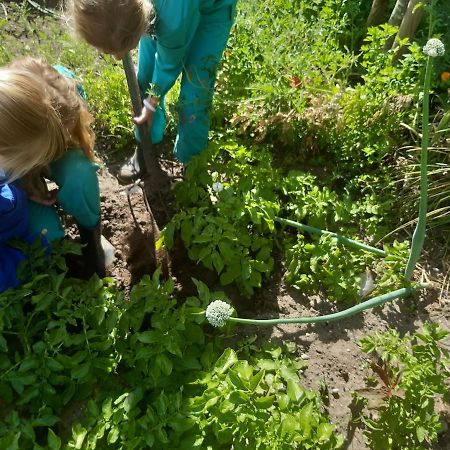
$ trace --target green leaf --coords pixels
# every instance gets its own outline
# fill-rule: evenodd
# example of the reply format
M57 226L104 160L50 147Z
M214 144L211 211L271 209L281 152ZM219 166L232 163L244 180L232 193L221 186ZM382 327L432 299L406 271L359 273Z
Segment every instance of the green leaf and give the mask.
M298 422L294 416L290 415L285 415L281 423L281 435L283 436L287 434L294 434L296 431L298 426Z
M4 338L2 334L0 334L0 351L6 353L8 350L7 342L5 338Z
M328 423L321 423L318 428L317 433L317 437L319 442L324 442L328 441L331 437L333 433L334 429L334 426Z
M214 371L217 373L224 373L238 361L237 355L236 355L235 351L230 348L227 348L223 353L219 359L217 361L214 367Z
M110 430L108 434L107 441L108 444L113 444L118 440L119 436L119 429L117 426L113 426Z
M191 220L187 219L185 219L181 224L181 235L182 239L186 246L187 247L189 247L191 242L192 234L192 224Z
M74 442L74 448L77 450L81 450L83 445L83 443L87 433L87 430L80 425L81 424L77 424L73 426L72 431L72 435Z
M270 396L258 397L255 401L255 406L260 409L266 409L270 408L273 404L275 399L275 396L273 395L268 395Z
M304 391L300 385L295 381L291 379L290 378L287 382L287 396L288 394L290 400L295 402L299 402L304 396Z
M424 441L427 433L426 429L420 426L419 425L416 429L416 434L419 441L421 443Z
M155 363L160 369L163 374L168 376L172 373L173 367L173 365L170 359L164 354L158 354L156 358Z
M260 370L258 373L250 378L249 389L253 392L259 385L262 379L264 378L265 374L265 370Z
M286 394L278 394L277 397L278 404L281 411L287 411L289 407L290 403L290 400L288 395Z
M224 267L224 263L222 259L222 258L217 251L214 251L211 255L213 265L218 274L220 274L222 271Z
M48 431L47 441L49 450L59 450L61 447L61 439L54 433L52 429L49 428Z
M90 362L83 364L79 367L76 369L72 370L71 374L71 378L75 380L81 380L86 377L89 373L90 367Z
M310 402L303 407L300 412L300 417L299 422L305 436L309 436L311 430L313 411L313 404L314 403Z
M145 344L157 343L159 342L160 336L154 331L144 331L146 332L136 333L136 336L139 342L141 342Z
M244 392L239 390L235 390L230 394L229 399L230 402L236 405L249 403L250 400L248 395Z
M5 450L20 450L19 447L19 440L21 435L20 431L14 434L9 434L0 439L0 449Z
M227 266L227 268L225 272L221 274L220 279L221 284L223 285L227 285L231 283L239 277L241 276L241 268L239 264L232 264L234 265Z

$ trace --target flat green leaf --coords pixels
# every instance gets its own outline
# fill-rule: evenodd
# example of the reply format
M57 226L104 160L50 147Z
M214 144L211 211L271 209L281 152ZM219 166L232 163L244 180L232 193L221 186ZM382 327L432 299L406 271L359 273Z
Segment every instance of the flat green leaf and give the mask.
M255 406L260 409L266 409L270 408L273 404L275 399L275 396L273 395L268 395L270 396L258 397L255 401Z
M0 448L3 450L20 450L19 447L19 441L21 434L22 433L18 432L14 434L9 434L0 439Z
M223 353L219 359L217 361L214 367L214 371L217 373L224 373L238 361L237 355L236 355L235 351L230 348L227 348Z
M77 424L73 426L72 431L72 435L74 442L74 448L77 450L81 450L83 445L83 443L87 433L87 430L80 425L81 424Z
M321 423L318 428L317 433L317 437L319 441L320 442L324 442L328 441L331 437L333 433L334 429L334 426L328 423Z
M292 434L296 432L298 426L298 422L294 416L290 415L285 415L281 423L281 435L283 436L287 434Z
M49 450L59 450L61 447L61 439L54 433L52 429L49 428L48 431L47 442Z
M295 381L291 379L290 378L287 382L287 396L288 394L290 400L295 402L299 402L303 397L304 395L304 391L300 385Z
M163 374L168 376L172 373L173 367L172 361L164 354L158 354L156 358L155 363L160 369Z
M425 440L426 434L427 434L426 429L420 426L419 425L416 429L416 434L419 441L421 443Z
M108 434L107 439L108 444L113 444L118 441L119 435L119 428L115 426L113 426L110 430Z

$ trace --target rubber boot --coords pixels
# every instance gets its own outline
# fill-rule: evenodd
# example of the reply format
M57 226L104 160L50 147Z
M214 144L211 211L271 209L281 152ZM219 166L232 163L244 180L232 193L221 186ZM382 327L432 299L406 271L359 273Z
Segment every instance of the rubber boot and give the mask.
M83 279L88 279L95 273L101 278L106 277L105 262L105 257L104 250L102 246L101 228L100 224L93 228L88 228L78 225L81 243L82 245L82 255L66 254L65 258L68 269L68 275L72 277Z
M140 144L138 144L132 157L128 159L126 163L122 165L117 176L117 177L121 183L128 184L133 182L145 174L145 162L143 153L142 148Z
M82 247L82 252L85 276L89 278L95 273L101 278L106 277L105 260L105 256L101 241L101 224L99 223L95 228L88 228L78 225Z

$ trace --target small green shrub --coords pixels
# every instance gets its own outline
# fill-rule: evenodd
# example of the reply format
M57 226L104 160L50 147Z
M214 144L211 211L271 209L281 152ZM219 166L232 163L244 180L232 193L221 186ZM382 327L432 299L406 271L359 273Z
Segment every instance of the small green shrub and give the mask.
M441 426L438 415L435 410L437 396L448 395L449 365L449 352L439 344L449 334L436 324L424 325L423 330L403 338L394 330L366 337L359 342L363 351L376 359L379 358L385 369L386 379L399 380L397 385L387 386L391 390L375 416L364 415L363 422L370 447L374 450L420 450L436 442Z

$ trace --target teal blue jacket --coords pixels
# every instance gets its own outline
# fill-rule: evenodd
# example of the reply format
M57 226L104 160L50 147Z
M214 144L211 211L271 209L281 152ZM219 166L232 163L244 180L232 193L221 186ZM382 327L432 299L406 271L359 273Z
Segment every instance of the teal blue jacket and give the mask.
M188 54L190 45L200 23L218 20L225 22L234 20L229 11L233 11L237 0L150 0L155 9L156 21L155 35L157 39L155 65L152 82L152 90L156 95L163 96L169 91L182 71L184 58Z

